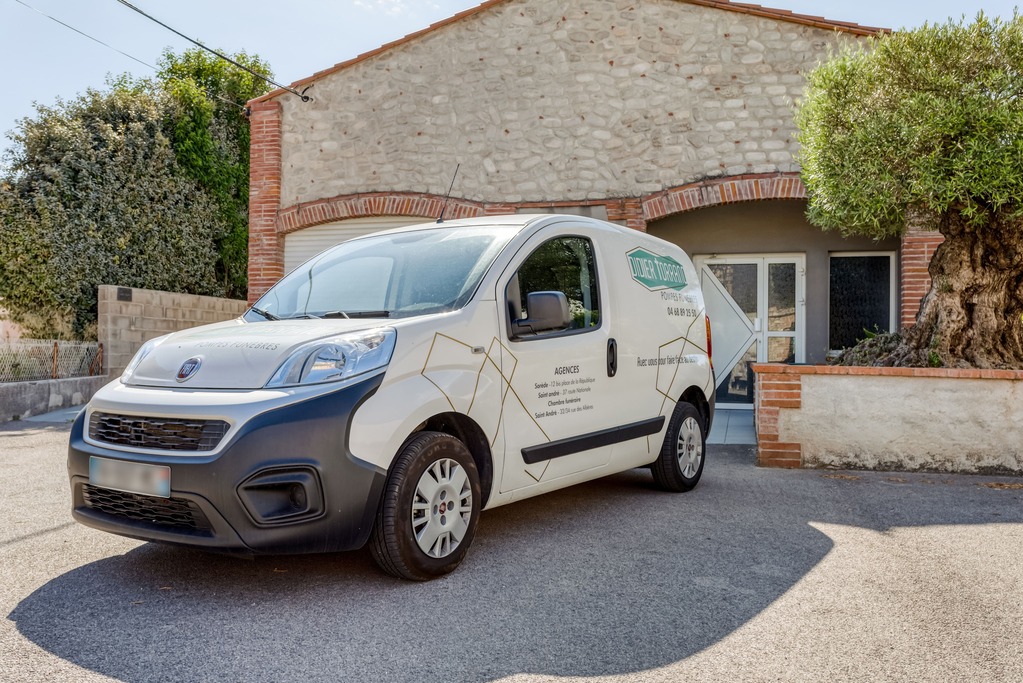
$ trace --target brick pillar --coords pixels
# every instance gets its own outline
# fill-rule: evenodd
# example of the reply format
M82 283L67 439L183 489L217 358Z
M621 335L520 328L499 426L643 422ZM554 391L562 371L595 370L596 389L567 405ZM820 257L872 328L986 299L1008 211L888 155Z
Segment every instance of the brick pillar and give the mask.
M904 328L914 324L920 307L921 300L929 291L931 283L928 267L935 250L943 240L943 236L936 231L923 230L915 228L908 228L902 239L900 255L900 310L899 327Z
M252 303L284 275L283 241L277 230L277 218L280 207L282 163L281 148L282 137L281 124L281 105L276 99L255 103L251 106L250 123L251 138L250 151L249 231L248 276L248 301Z
M801 375L783 372L788 366L764 364L754 364L753 368L756 374L755 402L755 414L758 450L757 455L757 465L765 467L792 468L801 468L801 444L779 442L779 413L782 408L801 408Z
M627 227L638 230L645 233L647 224L643 211L642 200L637 198L631 198L622 200L618 202L607 202L606 207L608 214L608 220L615 222L624 222Z

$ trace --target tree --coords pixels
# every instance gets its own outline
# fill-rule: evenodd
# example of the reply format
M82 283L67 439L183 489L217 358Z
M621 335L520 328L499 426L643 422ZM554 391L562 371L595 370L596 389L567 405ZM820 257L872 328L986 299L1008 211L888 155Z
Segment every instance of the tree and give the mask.
M944 237L929 266L933 286L922 302L916 325L906 331L901 345L887 362L901 364L1023 368L1023 23L1018 13L1006 22L979 14L972 23L954 22L885 35L864 46L848 48L809 74L806 92L796 111L803 179L809 195L808 220L823 228L878 238L900 235L911 222L936 228Z
M89 337L96 319L96 285L111 284L243 298L246 292L249 131L243 103L267 91L266 82L196 48L179 55L165 51L156 79L134 79L126 75L109 82L107 92L94 91L51 107L39 107L36 118L22 120L12 138L16 146L7 154L9 172L0 179L0 308L34 336ZM232 58L268 78L271 72L264 62L243 53Z
M243 299L246 295L248 239L249 127L242 104L269 91L267 82L214 56L197 47L177 55L167 49L159 63L158 81L160 88L170 94L173 103L167 132L181 171L200 184L216 202L226 229L218 241L217 277L222 283L227 296ZM273 75L268 65L257 57L242 52L231 56L233 60L269 79Z
M71 101L38 108L38 118L22 120L12 140L17 144L9 156L11 175L0 183L0 297L11 318L36 336L92 337L91 325L96 321L96 288L101 283L217 295L221 290L213 274L217 256L216 242L224 232L217 206L198 185L178 172L171 142L163 132L167 107L158 94L117 87L106 94L91 90Z

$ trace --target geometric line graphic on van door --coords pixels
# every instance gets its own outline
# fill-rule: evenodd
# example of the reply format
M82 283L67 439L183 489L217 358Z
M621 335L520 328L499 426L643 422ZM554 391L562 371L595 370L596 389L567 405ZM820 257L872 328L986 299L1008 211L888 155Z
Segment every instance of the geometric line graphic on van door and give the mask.
M519 361L511 351L497 337L493 337L488 348L467 343L439 332L434 335L421 375L440 391L454 412L469 416L484 430L492 450L496 443L508 406L516 404L537 428L548 443L551 439L516 392L512 384ZM499 409L496 413L479 404L477 398L495 388L495 384L500 397ZM532 465L523 464L524 471L538 483L546 472L549 461ZM502 354L512 361L506 373L497 354ZM466 372L465 367L471 367L474 371Z
M661 410L663 416L668 402L671 401L670 411L674 409L674 405L678 400L677 392L672 390L681 367L688 364L689 358L686 353L690 345L694 351L706 355L706 350L689 339L693 326L702 318L703 309L692 320L684 335L660 345L658 349L658 364L656 376L656 391L663 396Z

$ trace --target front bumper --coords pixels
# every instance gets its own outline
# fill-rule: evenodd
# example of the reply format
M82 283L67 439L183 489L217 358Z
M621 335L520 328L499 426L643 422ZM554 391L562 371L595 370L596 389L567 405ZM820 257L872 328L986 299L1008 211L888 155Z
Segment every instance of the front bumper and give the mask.
M71 429L68 464L72 495L72 515L78 522L97 529L142 540L163 542L247 554L319 553L354 549L363 546L371 533L387 472L350 454L348 436L354 411L380 387L382 374L342 389L265 412L248 420L222 449L212 456L136 453L97 446L84 441L85 414L80 414ZM122 493L89 486L90 456L170 467L170 499Z

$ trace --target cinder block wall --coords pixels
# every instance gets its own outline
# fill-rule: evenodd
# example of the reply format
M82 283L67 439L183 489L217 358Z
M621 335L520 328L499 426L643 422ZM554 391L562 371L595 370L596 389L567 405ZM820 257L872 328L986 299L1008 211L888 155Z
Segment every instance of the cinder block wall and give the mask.
M111 378L118 377L144 342L171 332L238 317L247 309L247 302L240 300L104 285L100 285L98 295L98 338L104 348L104 367Z

